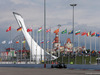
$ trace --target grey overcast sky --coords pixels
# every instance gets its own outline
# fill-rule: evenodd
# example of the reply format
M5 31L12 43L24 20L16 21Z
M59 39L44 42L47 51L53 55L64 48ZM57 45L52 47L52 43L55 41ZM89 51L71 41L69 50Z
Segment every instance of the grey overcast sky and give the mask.
M52 27L52 31L54 31L57 27L58 24L61 24L62 26L60 30L61 31L65 29L66 27L68 30L68 31L72 29L72 6L71 8L70 4L75 3L78 5L75 8L75 30L79 30L79 28L82 32L85 31L91 31L95 32L93 31L100 32L100 0L46 0L46 22L47 28ZM12 26L12 36L14 37L20 32L16 32L16 30L18 27L18 25L12 13L12 12L16 12L22 15L25 21L27 28L32 27L33 27L33 29L39 28L39 27L43 26L44 22L44 10L43 6L44 0L0 0L0 34L3 36L0 36L1 41L6 39L9 38L9 33L7 33L5 32L8 27L11 26Z
M47 28L51 26L51 27L53 26L57 26L57 24L60 24L65 25L65 24L70 27L72 20L72 7L70 5L71 3L75 3L78 5L75 8L75 23L76 25L74 26L80 25L84 25L82 24L89 26L99 26L100 22L99 19L100 21L100 14L99 16L100 10L100 0L46 0L46 3L47 7L46 5L47 19ZM4 27L7 28L10 26L8 25L12 25L12 27L16 29L18 26L16 22L15 21L14 17L12 13L14 11L19 13L24 17L26 26L28 27L32 26L33 28L35 27L39 28L38 27L44 24L43 17L44 16L43 11L44 13L43 8L43 1L45 0L0 0L0 13L1 11L0 16L1 17L0 24L0 28Z

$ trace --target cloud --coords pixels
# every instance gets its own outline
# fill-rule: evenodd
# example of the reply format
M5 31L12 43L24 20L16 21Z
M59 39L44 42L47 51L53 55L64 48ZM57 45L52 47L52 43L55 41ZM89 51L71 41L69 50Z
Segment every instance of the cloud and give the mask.
M65 1L59 0L49 0L51 1L46 1L47 3L46 7L47 27L48 27L52 25L53 26L59 24L67 24L68 22L72 22L72 7L69 5L72 3L77 3L77 6L75 8L75 22L79 24L85 24L93 26L95 23L95 25L99 25L100 21L99 23L99 18L98 16L99 12L97 12L95 8L91 9L90 8L94 7L100 3L96 2L95 2L96 4L93 3L94 1L89 4L89 5L87 4L91 1L89 0L86 1L82 0L63 0ZM24 17L26 25L34 25L38 27L39 25L43 25L44 23L44 14L43 1L41 0L36 1L34 0L20 0L22 1L18 0L11 0L7 1L7 3L4 3L7 0L4 0L3 3L4 9L7 9L5 10L1 9L2 14L0 15L2 18L0 22L4 22L2 23L9 21L9 22L12 21L14 23L15 22L13 17L12 12L15 11L19 13ZM10 7L5 8L5 4L6 5ZM94 12L95 9L95 14Z
M72 7L69 5L72 3L77 3L77 7L76 5L74 15L75 21L75 30L81 29L82 31L86 30L89 31L91 30L100 32L99 30L100 26L99 28L100 20L99 22L100 18L99 16L100 10L100 3L99 5L100 1L100 0L93 1L89 0L46 0L46 22L47 28L52 27L52 32L59 27L56 26L59 24L61 24L62 25L60 30L62 31L63 29L67 28L68 30L68 31L72 29ZM43 0L2 0L4 1L0 1L0 19L1 17L0 22L0 30L2 29L6 30L11 24L12 27L14 32L13 36L15 36L16 32L16 30L18 27L17 23L12 13L13 11L17 12L22 15L25 21L25 23L27 27L27 28L32 26L35 30L36 29L44 25L44 9L43 2L44 4ZM0 38L7 37L5 36L7 35L1 32L0 33L0 34L6 35L4 36L0 37Z

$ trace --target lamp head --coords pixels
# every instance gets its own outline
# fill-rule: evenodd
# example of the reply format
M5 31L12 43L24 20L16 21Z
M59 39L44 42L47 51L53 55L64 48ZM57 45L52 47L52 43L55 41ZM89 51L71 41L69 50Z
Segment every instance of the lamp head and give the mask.
M76 6L78 4L70 4L70 6Z

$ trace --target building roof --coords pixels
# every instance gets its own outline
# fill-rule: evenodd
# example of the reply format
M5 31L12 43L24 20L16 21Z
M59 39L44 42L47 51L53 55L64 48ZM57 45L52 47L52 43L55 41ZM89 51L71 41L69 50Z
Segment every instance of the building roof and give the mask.
M71 41L69 37L67 40L67 43L71 43Z
M11 50L16 50L13 48L11 48ZM10 50L10 48L5 49L8 50Z
M30 52L30 50L18 50L18 52L22 52L20 51L25 52Z

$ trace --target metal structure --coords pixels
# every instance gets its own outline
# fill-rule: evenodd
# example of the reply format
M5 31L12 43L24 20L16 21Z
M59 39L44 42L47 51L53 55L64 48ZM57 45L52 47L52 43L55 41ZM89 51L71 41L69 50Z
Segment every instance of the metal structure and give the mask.
M74 51L74 7L78 4L71 4L69 5L73 7L73 17L72 21L73 29L73 40L72 43L73 41L73 46L72 51Z
M14 15L18 23L19 27L22 27L22 31L28 44L32 54L32 59L36 59L34 60L38 62L35 63L39 64L41 60L41 50L42 50L42 56L43 54L42 60L46 61L44 60L47 59L51 60L48 58L50 58L50 54L43 49L42 49L41 48L34 40L27 31L24 21L24 20L21 15L15 12L13 12ZM57 57L52 55L52 60L57 59ZM37 56L38 54L37 60L35 56L36 54L36 49L37 51ZM47 55L46 58L44 55ZM31 44L32 42L32 46ZM43 58L45 57L45 59ZM44 48L45 48L45 47L44 46ZM32 49L31 50L31 48L32 48Z

